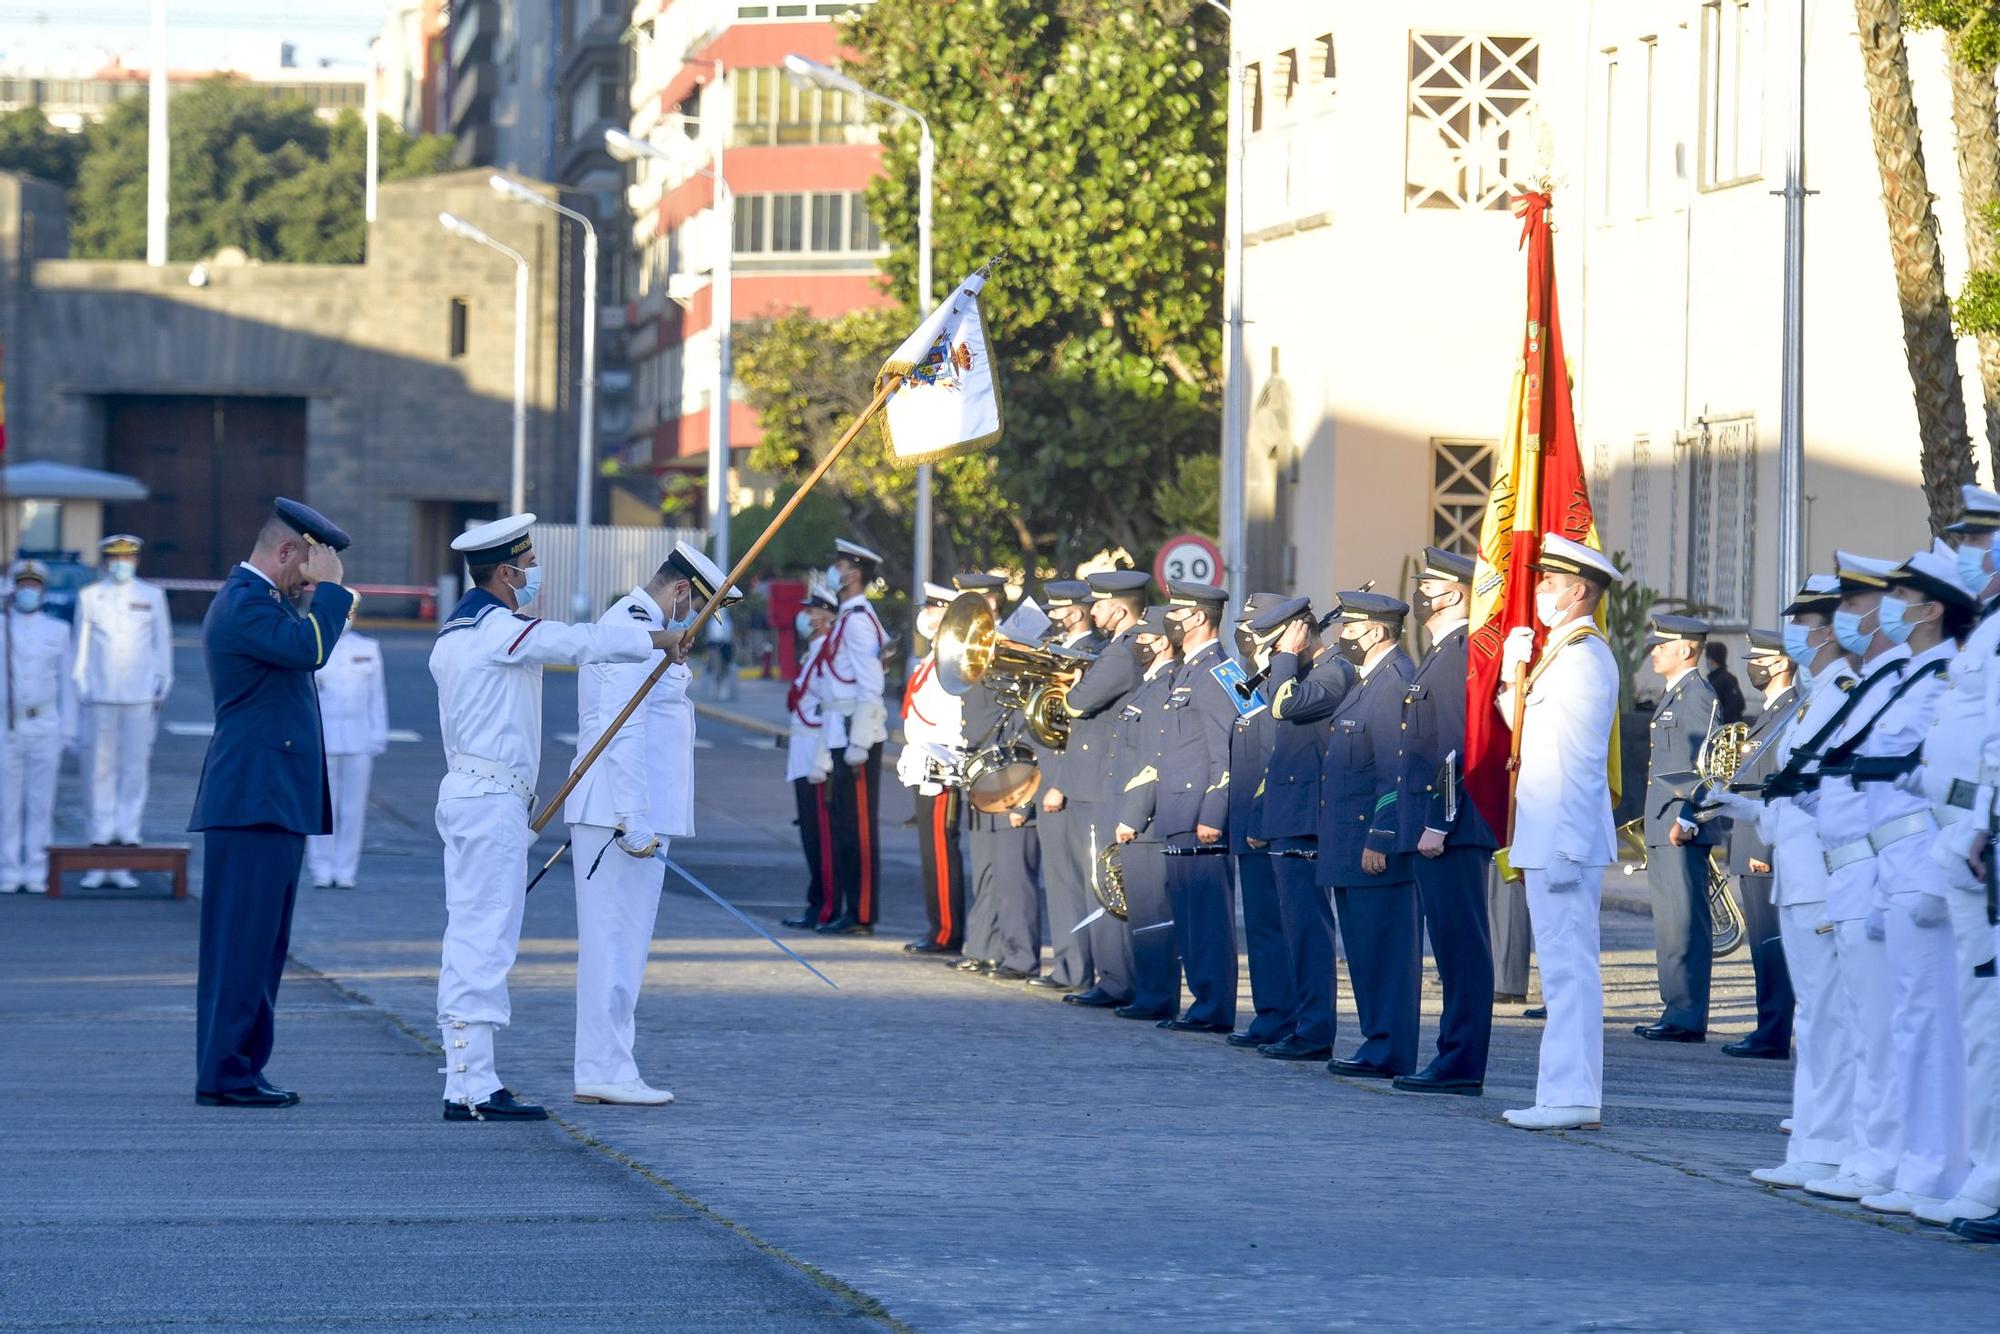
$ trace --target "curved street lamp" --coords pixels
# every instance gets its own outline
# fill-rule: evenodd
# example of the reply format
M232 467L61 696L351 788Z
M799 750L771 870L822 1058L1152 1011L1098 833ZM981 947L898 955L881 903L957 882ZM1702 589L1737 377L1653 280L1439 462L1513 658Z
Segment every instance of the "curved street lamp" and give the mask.
M518 514L526 510L525 487L525 391L530 263L521 253L498 241L476 226L448 212L438 214L439 223L448 233L491 249L511 259L516 266L514 325L512 456L510 495L510 512Z

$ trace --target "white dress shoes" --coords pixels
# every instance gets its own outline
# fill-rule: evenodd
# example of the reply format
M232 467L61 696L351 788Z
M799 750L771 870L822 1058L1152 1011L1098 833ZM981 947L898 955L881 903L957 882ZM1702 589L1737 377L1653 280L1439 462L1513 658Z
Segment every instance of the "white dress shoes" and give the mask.
M1944 1201L1924 1201L1916 1205L1911 1212L1918 1221L1937 1226L1948 1226L1959 1219L1991 1217L2000 1207L1992 1203L1962 1196Z
M1601 1128L1600 1108L1594 1107L1566 1106L1545 1106L1539 1104L1531 1108L1503 1111L1503 1120L1509 1125L1526 1130L1541 1131Z
M1917 1196L1907 1191L1892 1190L1884 1193L1864 1197L1860 1202L1863 1208L1876 1213L1896 1215L1910 1215L1918 1205L1940 1205L1942 1201L1926 1197Z
M574 1091L574 1101L578 1103L650 1106L661 1106L673 1103L675 1097L670 1091L652 1088L641 1078L613 1084L577 1085Z
M107 873L101 870L89 870L81 877L80 886L86 889L98 889L105 886L107 878Z
M1793 1133L1794 1123L1794 1118L1790 1117L1785 1117L1779 1123L1779 1129L1780 1133L1789 1135Z
M1868 1181L1848 1173L1840 1173L1825 1179L1806 1183L1804 1187L1807 1193L1820 1197L1855 1202L1871 1196L1885 1195L1892 1189L1884 1183Z
M1749 1173L1751 1179L1761 1184L1782 1189L1796 1189L1805 1187L1809 1182L1826 1180L1838 1175L1838 1164L1802 1162L1788 1162L1779 1166L1756 1169Z
M140 887L140 883L131 872L123 870L115 870L109 873L109 883L112 887L120 889L136 889Z

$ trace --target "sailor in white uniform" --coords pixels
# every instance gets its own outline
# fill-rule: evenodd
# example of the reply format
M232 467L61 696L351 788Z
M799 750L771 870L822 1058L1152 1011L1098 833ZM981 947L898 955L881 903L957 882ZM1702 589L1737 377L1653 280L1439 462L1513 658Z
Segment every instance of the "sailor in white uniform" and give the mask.
M148 789L150 759L159 711L173 684L172 632L167 599L160 588L136 578L141 538L119 533L100 543L106 577L81 589L76 602L74 675L89 731L89 837L92 845L138 845ZM127 871L92 871L81 882L89 889L108 883L120 888L136 888L138 881Z
M0 892L45 892L53 807L63 751L75 742L77 723L76 687L71 673L73 648L69 626L42 610L48 571L40 561L22 560L13 567L13 585L0 626L0 658L4 658L5 757L0 772Z
M694 713L688 697L691 674L686 664L668 663L661 677L568 796L563 813L570 827L578 932L577 1008L574 1059L574 1097L577 1102L660 1106L673 1102L672 1092L652 1087L641 1077L634 1057L635 1013L657 915L665 870L655 856L673 838L693 835ZM636 587L601 616L598 625L684 632L725 576L705 555L682 541L644 587ZM636 663L597 663L583 669L578 682L578 759L589 753L659 663L661 653ZM724 603L740 600L740 592L731 587Z
M429 663L439 694L441 732L448 770L440 786L435 820L443 840L448 920L442 949L438 1009L446 1060L444 1117L448 1120L546 1119L545 1109L516 1100L495 1071L494 1030L510 1021L506 978L517 951L526 887L526 865L542 744L541 669L553 663L642 662L658 649L684 658L684 636L678 631L645 628L628 617L624 624L566 625L524 615L539 590L541 576L529 532L536 516L524 513L473 528L451 544L466 560L472 586L440 629Z
M814 929L832 918L833 850L828 782L833 763L825 742L821 706L814 684L827 667L824 650L838 605L833 595L817 584L811 590L799 615L798 640L803 646L800 665L787 696L789 728L787 743L786 779L794 788L796 818L808 871L807 903L803 912L782 922L793 929Z
M1615 833L1607 781L1609 742L1618 715L1619 675L1616 661L1593 617L1605 590L1624 576L1602 553L1553 533L1543 539L1535 612L1548 637L1526 680L1509 862L1524 875L1547 1012L1534 1107L1504 1112L1507 1123L1529 1130L1588 1128L1601 1124L1603 1005L1599 958L1599 915L1603 872L1615 856ZM1517 674L1534 656L1534 631L1520 626L1504 642L1498 708L1512 722Z
M374 758L386 751L388 726L384 664L380 642L351 630L341 635L314 679L320 707L333 815L333 833L307 837L306 861L314 886L350 889L356 886Z

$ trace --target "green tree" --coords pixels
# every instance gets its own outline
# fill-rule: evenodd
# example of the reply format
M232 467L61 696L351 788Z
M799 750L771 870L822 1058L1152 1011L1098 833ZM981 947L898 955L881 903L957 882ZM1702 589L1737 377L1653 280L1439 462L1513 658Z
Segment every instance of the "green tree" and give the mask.
M365 124L351 111L329 124L302 100L272 98L265 90L217 77L179 94L173 99L169 130L171 171L168 255L182 261L209 256L225 245L237 245L252 259L288 262L359 263L364 251ZM81 257L143 258L146 227L147 104L137 97L119 102L104 121L92 127L71 201L71 249ZM380 129L381 177L386 181L433 173L443 166L451 141L443 136L411 136L386 119Z
M854 78L925 113L938 135L936 269L941 286L1006 250L983 300L1002 376L1008 435L989 455L940 472L940 557L1016 565L1031 574L1071 563L1108 545L1126 547L1142 564L1167 528L1158 500L1186 457L1214 449L1219 401L1226 28L1192 0L956 0L933 22L914 22L896 5L865 9L842 28ZM904 307L869 316L876 323L781 321L751 342L745 357L773 375L745 383L769 433L758 466L795 465L833 438L829 426L866 402L874 370L915 318ZM889 241L888 290L909 293L917 264L916 127L894 118L882 124L886 174L871 186L868 205ZM836 477L843 499L860 514L901 520L909 479L867 467ZM786 389L780 370L839 379L839 396ZM841 407L819 422L802 400Z
M26 106L0 116L0 169L34 176L68 190L74 186L85 142L82 136L69 133L51 126L39 107Z

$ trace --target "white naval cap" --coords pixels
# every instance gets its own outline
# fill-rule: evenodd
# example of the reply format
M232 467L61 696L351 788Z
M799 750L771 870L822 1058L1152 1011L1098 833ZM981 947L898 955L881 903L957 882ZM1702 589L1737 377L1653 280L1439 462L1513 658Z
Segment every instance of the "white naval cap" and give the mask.
M1559 534L1550 533L1543 536L1540 556L1533 564L1533 568L1576 575L1601 585L1623 583L1625 576L1603 553Z
M703 602L712 598L723 583L725 575L708 556L684 541L679 541L665 563L680 577L688 579ZM732 585L723 596L721 605L728 606L740 601L743 595L741 590Z
M959 594L955 589L950 586L926 580L923 585L923 593L926 604L947 607L952 603Z
M1865 556L1837 549L1835 553L1836 576L1843 593L1878 591L1886 589L1898 567L1898 562Z
M1961 490L1963 515L1958 521L1946 527L1946 532L1962 535L1973 532L1990 532L2000 528L2000 494L1971 484L1963 484Z
M1959 577L1956 557L1952 548L1935 538L1931 547L1916 553L1902 563L1894 575L1894 583L1912 588L1932 599L1968 608L1977 604L1974 592L1967 589Z
M532 512L504 517L469 529L451 541L451 548L463 555L469 564L478 565L503 563L532 549L532 542L528 532L538 519Z
M877 553L857 543L843 538L835 540L835 549L837 554L878 565L882 564L882 557Z

